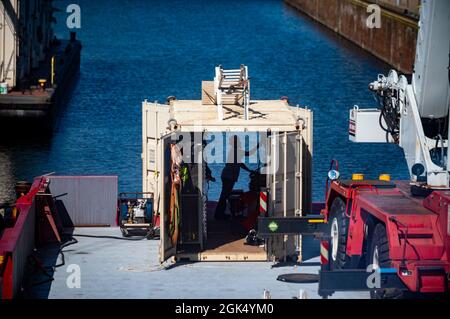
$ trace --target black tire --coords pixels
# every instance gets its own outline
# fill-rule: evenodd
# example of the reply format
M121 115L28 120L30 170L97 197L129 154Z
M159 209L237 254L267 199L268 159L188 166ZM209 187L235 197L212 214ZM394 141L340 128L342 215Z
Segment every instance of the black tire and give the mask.
M384 224L380 223L376 224L371 237L369 244L368 266L376 264L376 267L383 268L390 268L392 265L392 261L390 258L389 245L386 228ZM404 298L405 296L401 290L397 289L378 289L370 291L371 299L391 299ZM377 256L375 261L375 255Z
M346 253L346 249L348 232L349 219L346 215L346 204L342 198L338 197L333 202L330 211L330 224L329 233L332 238L330 246L330 265L332 270L345 268L348 263L348 258ZM334 247L337 241L337 247ZM336 236L337 240L333 240Z
M368 266L374 264L374 258L376 248L378 253L378 266L381 268L392 268L392 261L390 258L389 242L388 241L386 228L384 224L379 223L375 225L369 245ZM448 300L448 294L426 294L414 293L406 290L394 289L382 289L372 290L370 293L372 299L429 299L433 300L438 299Z

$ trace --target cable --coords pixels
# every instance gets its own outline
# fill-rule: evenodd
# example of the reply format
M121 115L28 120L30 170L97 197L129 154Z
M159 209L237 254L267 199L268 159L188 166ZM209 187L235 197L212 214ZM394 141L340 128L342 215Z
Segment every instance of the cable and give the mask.
M135 238L126 238L114 236L110 236L104 235L105 236L100 235L96 235L80 234L74 234L71 236L76 237L85 237L90 238L109 239L123 240L134 241L139 241L147 238L147 236L142 236Z
M57 256L61 256L61 263L53 266L49 266L45 267L41 261L37 257L34 253L29 256L28 262L31 263L30 258L34 261L33 267L41 271L48 279L43 280L29 285L23 290L28 290L28 289L48 283L54 281L54 277L53 274L57 268L61 267L65 265L65 257L63 249L74 244L78 243L78 241L75 237L101 238L122 240L137 241L141 240L146 239L146 236L141 237L137 238L125 238L114 236L101 236L82 234L61 234L64 236L69 236L69 239L60 245Z
M31 263L30 259L32 259L34 261L34 265L32 265L35 269L35 271L37 267L48 279L28 285L27 289L34 287L44 284L54 281L53 275L48 272L47 268L43 266L42 262L33 254L31 254L28 259L28 263L32 264Z
M69 238L69 239L60 245L57 256L61 256L61 263L56 265L52 266L45 267L45 268L53 271L54 272L56 268L57 268L61 267L65 265L65 257L63 249L71 245L78 243L78 242L79 241L72 237Z
M49 266L45 267L43 264L34 253L29 256L28 262L31 263L30 259L34 260L34 268L40 270L48 279L43 280L35 283L32 283L25 288L25 290L48 283L54 281L54 277L53 275L56 269L65 265L65 258L64 254L63 249L71 245L78 243L76 239L70 236L70 239L61 244L58 250L57 256L61 256L61 263L53 266Z
M389 135L391 135L395 143L398 143L399 139L399 133L400 131L398 114L397 112L399 100L392 97L390 93L386 96L384 95L378 99L381 107L381 111L379 119L379 124L382 129L387 133L386 136L387 141L389 144ZM386 127L383 124L383 120L385 121Z

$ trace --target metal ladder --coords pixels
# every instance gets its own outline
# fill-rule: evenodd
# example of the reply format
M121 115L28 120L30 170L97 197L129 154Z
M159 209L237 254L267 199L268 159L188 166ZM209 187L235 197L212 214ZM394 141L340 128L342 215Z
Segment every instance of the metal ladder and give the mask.
M250 84L248 74L248 67L244 65L241 65L240 69L236 69L224 70L221 65L217 66L215 71L214 88L216 97L218 114L218 119L223 121L223 105L235 105L242 106L244 110L244 115L245 121L249 119L248 111L250 103Z

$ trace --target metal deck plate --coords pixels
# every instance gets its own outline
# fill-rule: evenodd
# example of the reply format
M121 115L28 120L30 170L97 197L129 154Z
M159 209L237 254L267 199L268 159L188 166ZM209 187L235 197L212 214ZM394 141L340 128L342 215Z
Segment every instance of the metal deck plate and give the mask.
M400 195L362 195L361 198L365 201L392 215L406 215L404 214L412 215L431 215L435 214L422 206L418 206L416 201L403 195L399 194Z

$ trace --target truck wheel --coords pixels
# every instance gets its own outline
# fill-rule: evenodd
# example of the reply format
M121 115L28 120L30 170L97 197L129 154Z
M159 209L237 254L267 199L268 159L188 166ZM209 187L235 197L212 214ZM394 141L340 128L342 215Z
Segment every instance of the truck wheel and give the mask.
M384 225L378 222L375 227L372 236L371 240L369 244L370 249L369 252L368 265L373 265L373 270L381 268L391 268L391 261L389 253L389 246L386 229ZM402 291L398 289L378 289L370 291L371 299L391 299L400 298L404 297Z
M331 245L330 250L331 254L330 263L332 270L337 269L343 269L345 266L348 259L346 253L346 249L348 229L348 219L346 215L346 205L344 201L339 197L333 201L330 212L330 227Z

